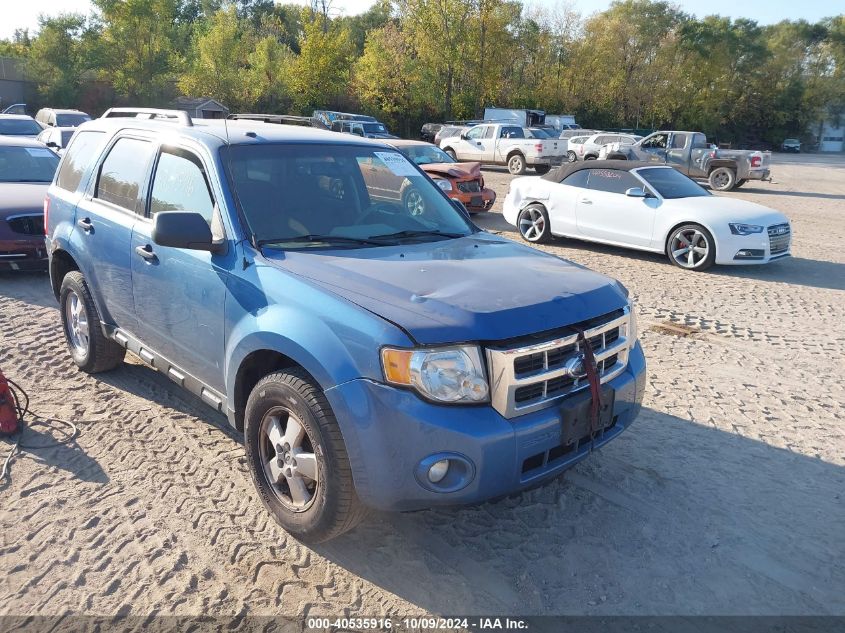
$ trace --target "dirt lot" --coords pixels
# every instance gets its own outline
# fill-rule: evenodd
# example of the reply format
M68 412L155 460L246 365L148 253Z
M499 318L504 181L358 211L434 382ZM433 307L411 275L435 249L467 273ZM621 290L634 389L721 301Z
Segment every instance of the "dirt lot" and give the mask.
M775 181L730 194L783 210L795 224L794 258L764 267L718 268L703 274L684 273L659 256L562 240L547 249L620 279L638 300L641 336L649 363L646 401L642 416L630 431L552 484L520 496L477 507L397 515L374 513L357 529L332 543L311 550L285 535L264 513L248 480L241 444L222 419L137 360L114 372L93 378L74 370L61 337L58 313L45 276L0 276L0 366L32 394L35 411L86 420L74 445L26 453L13 463L11 480L0 485L0 614L393 614L435 613L598 614L845 614L845 254L845 160L825 157L775 157ZM510 176L491 169L486 177L503 199ZM497 213L478 220L486 228L513 235ZM47 442L43 428L27 431L27 443Z

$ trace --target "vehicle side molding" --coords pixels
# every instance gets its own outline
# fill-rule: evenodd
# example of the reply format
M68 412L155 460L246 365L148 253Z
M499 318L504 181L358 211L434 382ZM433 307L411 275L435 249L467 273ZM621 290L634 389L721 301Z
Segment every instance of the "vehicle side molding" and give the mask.
M200 213L180 211L158 212L153 219L153 227L151 233L152 240L156 245L196 250L217 251L221 245L215 243L209 225Z

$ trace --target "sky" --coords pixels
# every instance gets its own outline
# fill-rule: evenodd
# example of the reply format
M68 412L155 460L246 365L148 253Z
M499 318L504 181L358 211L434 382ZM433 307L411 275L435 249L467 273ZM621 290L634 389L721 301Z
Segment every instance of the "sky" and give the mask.
M683 11L699 16L716 14L737 18L743 17L755 20L761 24L775 23L785 19L803 19L814 22L824 17L845 12L845 0L805 0L799 3L794 0L705 0L676 0L675 4L679 5ZM91 8L91 0L0 0L0 38L10 38L16 28L29 28L31 32L36 31L39 14L54 15L61 12L77 12L88 13ZM334 0L332 6L337 12L352 15L363 12L373 4L374 0ZM586 15L606 9L613 0L574 0L565 4ZM560 0L527 0L527 4L554 7Z

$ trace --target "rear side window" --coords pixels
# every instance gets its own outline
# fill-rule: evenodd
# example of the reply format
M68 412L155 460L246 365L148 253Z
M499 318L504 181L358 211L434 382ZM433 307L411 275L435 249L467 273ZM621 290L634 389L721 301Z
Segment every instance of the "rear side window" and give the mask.
M151 146L149 142L137 139L127 138L121 138L115 143L102 165L96 191L95 197L133 212L137 210L139 197L147 171L147 167Z
M671 142L671 149L683 149L686 144L686 140L687 136L684 134L673 134Z
M214 205L202 165L198 158L189 152L177 149L164 149L160 156L153 183L150 210L151 216L163 211L185 211L198 213L203 216L210 225L213 217Z
M514 126L503 126L501 129L500 138L512 138L510 139L519 138L525 138L523 128Z
M103 138L103 132L84 131L76 134L68 147L57 178L56 185L60 188L68 191L75 192L79 186L83 175L88 166L96 159L96 152Z
M637 187L642 188L642 183L628 172L614 169L590 169L589 189L619 194L624 194L627 189Z
M588 179L590 170L583 169L575 172L566 177L561 183L571 186L583 188L587 188Z

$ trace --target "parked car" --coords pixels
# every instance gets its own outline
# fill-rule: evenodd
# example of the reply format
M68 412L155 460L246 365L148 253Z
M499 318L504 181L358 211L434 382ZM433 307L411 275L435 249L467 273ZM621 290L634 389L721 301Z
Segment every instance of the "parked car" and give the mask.
M313 126L324 129L331 129L334 121L359 121L376 122L375 118L368 115L325 110L313 110L311 119Z
M43 130L35 139L43 143L57 153L61 155L64 151L77 128L71 127L51 127Z
M36 138L44 128L31 117L26 115L8 114L0 114L0 137L5 136L19 136Z
M799 139L789 138L784 140L781 146L782 151L789 152L800 153L801 149L801 143Z
M484 121L489 122L494 122L505 123L522 127L533 127L545 123L546 117L545 112L541 110L526 109L493 108L487 107L484 112Z
M607 160L610 153L618 153L620 147L634 144L643 138L641 135L634 135L618 134L614 139L600 147L598 156L598 160Z
M525 128L507 124L492 124L488 123L475 126L457 136L443 138L440 143L440 147L455 160L466 161L476 161L486 164L506 165L511 174L524 174L527 168L532 167L539 175L548 172L552 165L561 164L565 153L562 142L557 139L533 139L527 137Z
M47 255L44 239L44 199L59 162L58 157L40 142L22 137L0 136L0 270L47 270Z
M25 103L18 103L7 106L0 114L15 114L26 115L26 107L27 107Z
M352 134L363 137L378 139L395 139L397 137L389 133L386 127L383 123L376 121L334 120L331 126L332 131Z
M504 203L504 218L517 228L524 240L534 243L548 241L553 236L563 236L666 254L672 263L687 270L702 271L714 264L761 264L790 256L791 227L788 218L781 213L758 204L738 199L714 196L694 181L671 167L640 162L609 160L567 165L551 172L541 179L514 179Z
M565 139L569 139L578 136L583 136L588 137L594 134L601 132L600 130L583 129L579 128L577 129L566 129L560 132L557 138Z
M319 130L249 121L228 121L228 142L221 121L191 121L183 111L170 120L103 118L82 125L69 146L47 198L51 281L70 355L80 369L93 374L120 366L127 349L220 412L245 436L247 466L266 510L291 534L310 543L325 540L352 528L369 507L390 511L473 503L532 487L557 475L630 427L640 409L647 374L631 303L620 283L560 258L477 229L457 202L449 200L422 170L395 149L377 141ZM413 216L371 169L407 178L425 200L425 213Z
M446 194L450 198L461 202L470 213L489 211L496 199L496 194L491 188L486 189L479 162L467 163L456 163L449 155L434 145L420 141L404 140L394 140L389 143L422 169ZM421 214L424 210L421 206L423 202L422 196L410 189L405 197L406 210L413 214ZM401 183L397 183L395 187L397 191L401 190ZM392 178L403 178L398 175Z
M43 108L36 113L35 119L44 127L76 127L92 118L86 113L75 109L65 109Z
M442 139L454 136L458 136L470 128L472 126L460 124L445 124L435 135L434 140L434 144L439 146Z
M445 124L441 123L425 123L422 127L420 133L420 139L427 142L432 143L435 141L435 137L439 130L443 128Z
M711 146L703 133L684 131L658 131L631 145L617 145L607 157L643 161L655 164L666 164L678 169L681 173L696 179L707 180L712 190L727 191L743 185L749 180L770 180L770 152L716 149Z
M566 149L566 162L573 163L583 159L584 153L584 144L591 136L574 136L567 139L563 139L567 142Z
M625 144L632 144L643 137L617 133L599 132L589 137L582 145L583 154L578 157L584 160L597 160L603 146L614 143L618 145Z

